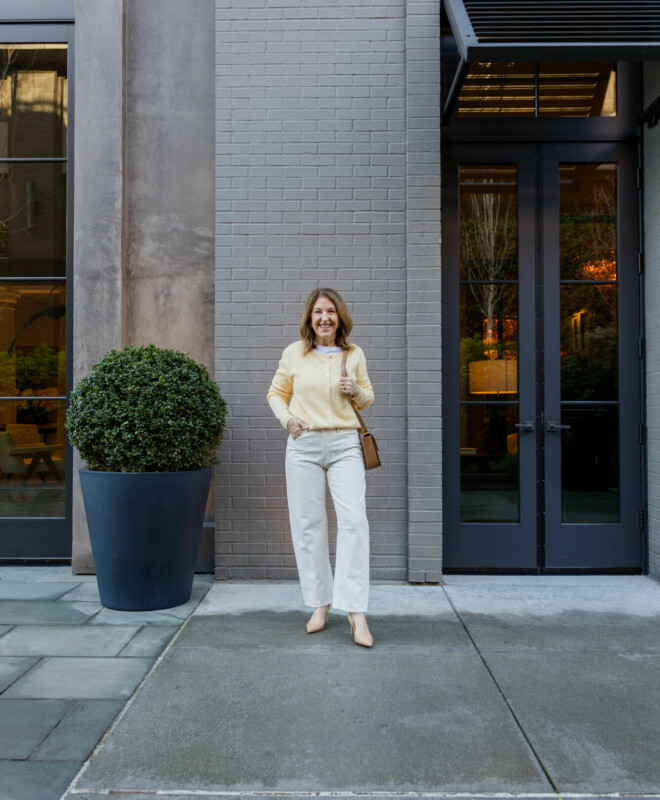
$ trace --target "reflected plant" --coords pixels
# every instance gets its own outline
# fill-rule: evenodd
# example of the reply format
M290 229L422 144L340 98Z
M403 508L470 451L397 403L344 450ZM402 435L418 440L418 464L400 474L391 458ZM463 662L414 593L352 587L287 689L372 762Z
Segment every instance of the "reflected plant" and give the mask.
M16 422L22 424L47 424L52 420L56 409L55 403L50 401L22 401L17 404L16 415Z
M501 474L505 474L512 478L516 478L518 474L519 460L517 455L507 454L498 458L490 460L488 463L489 470L493 473Z
M29 353L24 353L20 350L16 350L16 386L19 391L31 390L36 391L58 385L59 361L59 352L55 349L43 343L36 347Z
M470 281L498 281L514 271L517 248L516 226L516 203L515 196L498 192L473 193L469 194L469 203L464 204L460 229L461 267L464 278ZM470 289L485 319L490 321L497 319L496 310L503 316L509 315L512 298L505 298L503 285L470 283Z

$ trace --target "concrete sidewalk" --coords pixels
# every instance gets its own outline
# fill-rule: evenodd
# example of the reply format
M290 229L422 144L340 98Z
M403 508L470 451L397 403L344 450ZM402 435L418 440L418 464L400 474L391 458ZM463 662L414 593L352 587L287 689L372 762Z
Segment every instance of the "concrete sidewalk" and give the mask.
M183 627L66 794L67 800L97 800L115 792L124 800L161 796L181 800L235 796L296 797L338 792L362 797L447 795L541 797L626 793L660 798L660 585L645 577L449 577L443 587L373 586L370 622L377 643L371 651L354 645L344 615L332 612L327 631L308 636L298 587L285 584L216 584Z
M72 575L70 567L0 567L0 800L58 800L110 725L179 628L209 588L212 576L196 576L190 603L160 612L135 613L111 611L100 606L96 577Z

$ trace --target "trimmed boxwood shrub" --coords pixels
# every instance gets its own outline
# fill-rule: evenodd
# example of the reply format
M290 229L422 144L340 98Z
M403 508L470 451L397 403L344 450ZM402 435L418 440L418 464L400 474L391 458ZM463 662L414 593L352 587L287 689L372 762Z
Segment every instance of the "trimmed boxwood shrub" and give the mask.
M121 351L111 350L93 368L89 375L80 380L71 396L66 418L66 426L70 439L89 469L126 472L168 472L200 469L215 463L215 453L225 430L226 404L206 368L185 354L149 345L140 347L126 346Z

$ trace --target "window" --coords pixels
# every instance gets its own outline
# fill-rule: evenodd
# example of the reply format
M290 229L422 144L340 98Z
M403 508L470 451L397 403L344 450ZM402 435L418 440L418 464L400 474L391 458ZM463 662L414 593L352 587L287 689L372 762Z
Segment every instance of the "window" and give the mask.
M67 141L67 44L0 44L0 517L65 517L64 457L65 434L64 430L66 362Z
M458 106L458 116L465 118L477 118L492 115L512 117L616 117L616 73L614 62L557 63L549 62L489 62L471 64L460 94Z

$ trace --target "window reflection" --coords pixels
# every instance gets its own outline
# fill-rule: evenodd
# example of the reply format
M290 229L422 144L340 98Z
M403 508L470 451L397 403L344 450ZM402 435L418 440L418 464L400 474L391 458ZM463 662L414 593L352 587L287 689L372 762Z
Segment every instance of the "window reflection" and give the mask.
M618 400L618 360L617 285L563 284L560 291L561 313L561 400L582 401L595 399L602 400Z
M504 165L476 166L460 166L460 280L479 281L517 279L517 171L515 166Z
M460 290L460 354L461 400L492 399L516 399L517 387L518 332L517 321L517 285L485 284L463 284Z
M18 400L0 402L0 517L60 517L65 515L64 445L65 439L64 427L65 407L64 400L48 399L31 400L26 397Z
M562 424L569 426L562 433L562 454L561 458L562 482L562 523L617 523L620 519L619 419L619 404L607 406L587 405L578 407L566 405L562 407Z
M66 381L65 335L66 331L64 282L49 284L42 282L7 282L0 285L0 395L6 399L0 400L0 516L64 516L64 400Z
M462 405L460 418L461 430L461 522L517 522L519 518L519 473L518 434L514 425L517 421L518 405L491 405L485 404Z
M493 115L501 117L610 117L616 115L616 74L613 62L574 62L546 63L486 62L471 64L459 96L458 113L460 117L481 117Z
M617 180L616 165L605 163L595 164L561 164L559 171L560 207L560 270L562 280L612 281L617 279L617 221L616 216L617 194Z
M571 63L562 62L558 63L539 63L538 116L573 117L611 117L616 115L616 73L612 62L597 62Z
M535 106L535 66L532 62L526 63L477 63L471 64L459 96L458 113L460 117L490 115L517 117L534 116Z
M39 277L64 276L66 272L66 170L62 163L50 163L0 162L0 277Z
M602 163L560 164L559 176L561 351L561 374L562 424L569 426L562 430L562 523L616 523L620 520L619 476L619 387L617 227L617 173L615 164ZM608 405L597 405L600 400Z
M515 165L461 165L460 170L460 417L461 521L466 522L516 522L519 518L519 473L517 423L518 407L515 402L518 391L518 284L517 171Z
M66 377L66 263L67 245L66 214L68 99L66 44L0 44L0 398L0 455L0 517L61 517L65 515L65 434L64 425Z
M67 152L67 50L65 44L2 44L0 48L0 158L32 157L64 157Z

